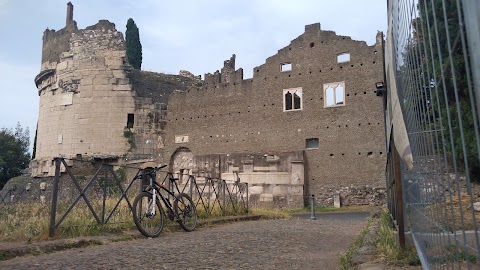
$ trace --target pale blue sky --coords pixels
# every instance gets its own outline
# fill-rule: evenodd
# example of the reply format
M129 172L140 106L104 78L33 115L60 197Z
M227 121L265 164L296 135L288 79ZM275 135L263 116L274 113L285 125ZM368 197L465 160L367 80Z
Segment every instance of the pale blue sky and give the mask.
M246 0L240 1L218 0L194 0L172 1L146 0L73 0L75 18L80 29L96 23L99 19L106 19L114 23L119 31L124 32L128 18L133 18L140 30L140 36L143 49L143 60L142 69L151 71L178 74L180 69L188 70L196 75L212 72L223 67L223 61L236 54L236 68L242 67L246 77L251 77L253 68L264 63L266 58L274 54L304 32L304 25L319 22L322 29L334 31L338 34L350 36L354 39L366 41L370 46L374 43L377 30L387 32L387 13L386 0ZM66 0L0 0L0 128L13 128L19 121L23 127L28 127L33 141L38 114L38 96L34 80L40 69L42 38L43 31L47 28L58 30L64 27L66 14Z

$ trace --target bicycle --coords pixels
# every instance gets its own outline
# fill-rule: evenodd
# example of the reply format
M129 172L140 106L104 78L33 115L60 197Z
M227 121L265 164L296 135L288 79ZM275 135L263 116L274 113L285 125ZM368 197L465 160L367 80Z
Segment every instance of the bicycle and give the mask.
M193 231L197 224L197 215L196 208L191 198L185 193L181 193L176 182L179 179L173 177L172 173L168 171L161 185L156 180L156 172L168 165L163 166L145 169L145 172L135 177L137 179L148 180L148 184L141 193L136 196L133 205L133 219L138 230L146 237L158 237L163 229L165 217L168 217L170 220L178 222L181 227L186 231ZM178 194L176 196L174 188L170 191L162 185L168 179L176 189ZM160 192L163 191L175 198L173 204ZM166 215L159 199L163 201L168 213Z

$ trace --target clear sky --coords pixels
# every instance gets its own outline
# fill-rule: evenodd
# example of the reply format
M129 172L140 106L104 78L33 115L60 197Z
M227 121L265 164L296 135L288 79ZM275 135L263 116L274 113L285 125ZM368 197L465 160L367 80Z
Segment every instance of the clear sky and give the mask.
M74 19L81 30L101 19L106 19L116 24L116 29L124 33L128 18L133 18L140 30L140 37L143 48L143 60L142 69L150 71L178 74L179 70L187 70L198 76L223 68L223 61L236 53L236 68L243 67L245 78L250 78L254 67L263 64L267 58L275 53L304 32L304 25L320 22L322 30L331 30L341 35L351 36L354 40L365 40L369 46L374 44L377 31L387 32L387 13L386 0L206 0L163 1L159 0L72 0L74 7ZM58 30L65 27L67 0L0 0L0 128L13 128L18 121L23 127L28 127L33 141L38 115L38 93L33 80L40 70L42 39L43 31L48 28Z

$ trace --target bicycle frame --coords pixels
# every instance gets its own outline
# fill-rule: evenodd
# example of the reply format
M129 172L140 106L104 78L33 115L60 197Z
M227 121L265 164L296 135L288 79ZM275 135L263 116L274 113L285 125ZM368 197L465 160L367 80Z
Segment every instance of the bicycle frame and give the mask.
M181 193L176 182L178 179L173 177L173 173L167 172L165 177L161 185L153 179L156 179L156 175L155 171L145 174L149 179L149 185L143 191L151 192L147 189L152 189L152 202L154 206L159 196L169 213L168 217L171 221L175 219L174 212L172 204L169 199L165 198L161 192L162 190L164 191L173 198L175 198L175 190L170 191L169 189L165 188L164 183L167 179L173 184L178 194ZM155 208L153 208L152 214L155 215ZM147 207L148 210L148 204Z

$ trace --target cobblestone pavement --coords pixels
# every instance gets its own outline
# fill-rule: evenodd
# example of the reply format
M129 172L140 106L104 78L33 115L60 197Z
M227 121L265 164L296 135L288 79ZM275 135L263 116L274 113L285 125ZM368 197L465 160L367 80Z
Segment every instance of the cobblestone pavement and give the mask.
M342 218L336 218L332 215L328 216L317 215L317 220L295 218L290 220L265 220L241 222L200 228L190 233L184 232L166 233L155 239L141 239L75 249L37 256L22 257L0 262L0 269L157 269L323 269L327 270L339 268L338 257L352 242L366 222L366 217L361 218L353 216L350 220L343 212Z

